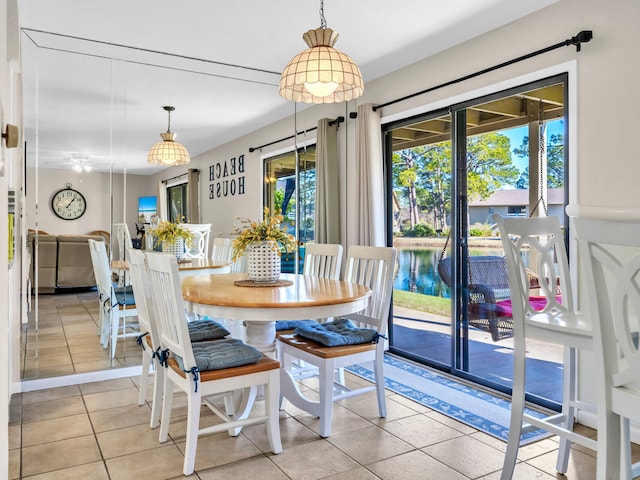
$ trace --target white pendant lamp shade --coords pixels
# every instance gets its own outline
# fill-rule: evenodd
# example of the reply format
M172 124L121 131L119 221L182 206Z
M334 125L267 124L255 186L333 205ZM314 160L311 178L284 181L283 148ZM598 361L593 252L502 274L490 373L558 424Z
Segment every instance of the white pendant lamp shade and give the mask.
M293 58L284 69L280 82L280 95L286 99L298 102L319 104L342 102L356 99L363 93L364 85L360 71L356 63L347 55L337 50L333 46L337 40L339 34L328 28L321 27L317 29L308 31L302 36L310 48L305 50Z
M147 161L150 164L166 166L183 165L190 163L190 156L187 150L182 144L175 142L176 134L170 131L170 112L176 109L170 106L166 106L162 108L167 111L169 116L169 120L167 132L160 134L162 141L154 145L149 152Z

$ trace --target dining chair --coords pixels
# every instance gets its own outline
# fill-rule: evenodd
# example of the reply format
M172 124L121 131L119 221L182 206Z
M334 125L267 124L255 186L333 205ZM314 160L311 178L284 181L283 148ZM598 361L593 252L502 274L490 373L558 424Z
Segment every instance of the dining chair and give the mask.
M576 217L575 230L585 271L587 294L593 321L595 360L595 379L598 413L597 479L631 479L640 475L640 462L632 465L629 421L640 421L640 355L638 343L640 328L640 223Z
M121 287L113 284L105 242L89 239L88 241L96 278L96 284L99 290L99 296L101 300L101 343L104 348L110 345L111 349L111 358L115 357L118 338L138 337L139 333L137 321L133 323L127 323L128 319L138 316L131 286L125 286Z
M115 237L115 247L113 244L112 247L116 252L117 258L111 262L111 271L118 276L118 285L123 286L129 284L127 276L126 249L133 247L131 235L126 223L116 223L112 225L113 232L112 236Z
M181 224L180 226L190 231L193 235L191 246L186 248L184 258L209 258L209 243L211 227L211 223L207 224Z
M340 320L340 329L333 330L330 322L322 324L328 330L339 335L342 343L351 343L337 346L328 346L321 342L302 337L298 329L292 334L279 336L277 340L281 363L281 385L282 395L295 406L320 418L319 433L322 437L330 437L333 402L376 390L380 418L386 416L386 407L384 391L384 341L377 341L386 335L393 284L393 274L397 250L391 247L351 246L348 252L344 280L368 286L372 291L367 308L362 313L349 315L350 322L346 322L342 319L334 319L334 324ZM376 385L353 389L337 382L335 373L336 369L372 360ZM291 367L292 358L298 359L316 367L319 373L319 401L313 401L302 393L297 384L295 369ZM364 343L354 343L360 340L352 340L367 332L374 334Z
M231 263L232 259L233 250L232 245L232 240L228 238L217 237L212 240L212 246L211 259L215 261L222 262Z
M167 442L175 386L187 395L187 424L185 454L183 473L187 475L193 474L198 436L225 431L237 436L243 426L265 423L270 449L275 455L282 451L279 427L278 395L279 391L279 362L264 355L254 348L237 339L224 339L207 342L192 343L189 338L176 256L159 253L145 252L150 280L153 308L163 353L171 353L162 357L165 382L160 432L160 442ZM258 385L264 387L264 414L257 413L250 418L246 406L254 401ZM215 395L229 398L228 393L242 389L245 393L230 413L227 403L223 409L215 401ZM224 421L207 427L200 427L200 408L203 403Z
M494 215L493 220L498 225L507 265L514 333L513 338L513 376L511 412L509 433L501 480L510 480L513 476L521 435L536 429L542 429L560 436L560 445L556 465L557 472L563 474L567 471L571 445L572 441L595 451L596 441L573 431L577 410L594 411L594 406L577 400L577 350L593 351L593 340L590 319L583 313L576 311L570 281L568 260L563 236L558 217L517 218ZM562 410L559 414L538 418L524 412L526 379L526 362L527 340L536 340L564 346L563 393ZM531 295L530 280L531 270L538 275L538 295L536 299Z

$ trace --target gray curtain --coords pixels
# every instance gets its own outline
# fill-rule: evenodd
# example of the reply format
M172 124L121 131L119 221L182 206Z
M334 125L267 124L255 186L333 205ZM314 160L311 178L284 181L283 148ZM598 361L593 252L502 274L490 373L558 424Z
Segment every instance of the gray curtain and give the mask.
M199 170L195 169L188 169L187 178L188 176L188 185L187 189L188 193L188 215L189 223L196 224L201 223L200 215L199 194Z
M315 242L340 244L340 216L339 181L339 171L337 153L337 124L329 125L330 120L325 118L318 121L317 130L316 163L315 224Z
M356 227L354 233L353 243L357 245L386 246L385 229L385 188L381 128L379 111L373 111L372 104L359 105L357 111L357 138L355 196L354 214Z

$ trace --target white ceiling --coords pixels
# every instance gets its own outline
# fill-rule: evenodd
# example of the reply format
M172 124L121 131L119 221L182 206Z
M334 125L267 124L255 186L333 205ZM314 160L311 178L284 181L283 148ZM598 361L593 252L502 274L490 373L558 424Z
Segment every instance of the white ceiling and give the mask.
M25 137L28 145L27 162L49 168L68 168L71 157L83 157L100 170L107 170L112 163L115 170L148 175L161 169L146 164L146 153L168 126L163 104L176 107L171 119L171 130L178 134L177 138L194 156L292 114L294 105L278 95L279 73L293 56L307 47L301 37L305 31L320 26L319 0L134 0L19 0L22 36L25 113ZM558 0L325 0L324 11L328 26L341 35L335 47L351 56L359 64L365 83L547 6Z

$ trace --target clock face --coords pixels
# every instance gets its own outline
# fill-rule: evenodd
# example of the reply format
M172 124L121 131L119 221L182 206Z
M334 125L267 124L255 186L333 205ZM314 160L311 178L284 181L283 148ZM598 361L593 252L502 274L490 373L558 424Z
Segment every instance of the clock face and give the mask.
M70 188L66 188L55 193L52 199L52 209L57 216L65 220L74 220L79 218L86 212L86 201L83 195L79 192Z

